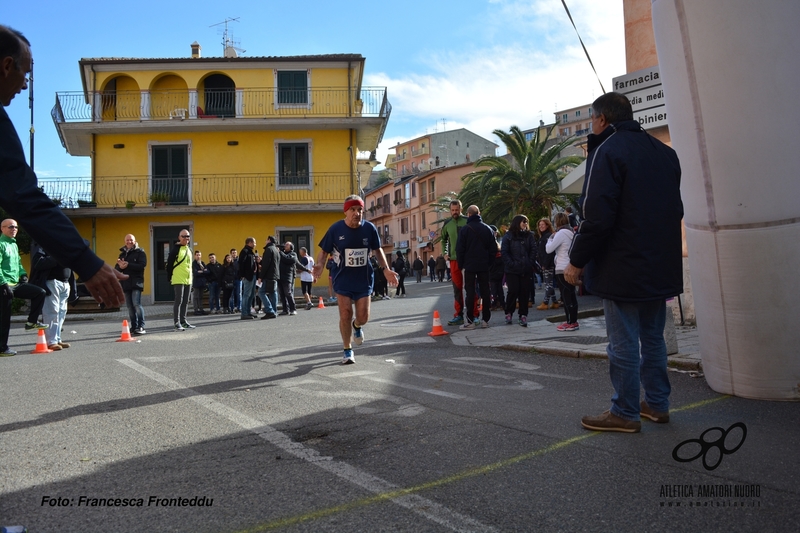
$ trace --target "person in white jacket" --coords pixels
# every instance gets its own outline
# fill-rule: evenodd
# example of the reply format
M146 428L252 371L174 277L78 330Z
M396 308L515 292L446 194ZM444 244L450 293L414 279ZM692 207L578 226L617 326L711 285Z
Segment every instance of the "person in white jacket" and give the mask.
M564 277L564 271L569 264L569 251L574 235L574 230L570 227L568 216L564 213L557 213L554 220L557 230L548 240L545 247L548 253L555 252L555 268L556 280L562 292L566 321L556 327L560 331L574 331L580 328L577 319L578 305L575 287L567 282Z

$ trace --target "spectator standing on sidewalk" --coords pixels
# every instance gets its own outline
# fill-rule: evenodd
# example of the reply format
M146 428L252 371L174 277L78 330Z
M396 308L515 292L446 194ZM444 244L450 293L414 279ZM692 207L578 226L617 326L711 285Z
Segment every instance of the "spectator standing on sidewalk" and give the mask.
M189 245L191 234L187 228L179 232L179 241L171 246L166 265L167 274L174 291L174 302L173 309L174 329L179 332L196 327L186 322L186 315L192 280L192 251Z
M527 327L528 305L528 299L530 292L531 275L533 271L537 253L537 249L534 236L530 230L528 218L524 215L516 215L512 220L508 231L503 238L501 246L502 260L505 266L506 281L508 288L508 296L506 301L505 314L506 324L511 324L514 311L518 304L518 320L520 326Z
M233 260L230 254L226 254L222 264L222 279L221 283L222 291L222 300L223 314L233 314L233 308L231 302L234 288L238 273L238 266Z
M424 268L424 264L419 257L418 252L415 252L415 258L413 264L413 268L415 275L416 283L422 283L422 277Z
M234 265L235 273L231 294L227 303L228 307L231 309L231 313L237 313L241 304L242 290L242 280L239 271L238 253L235 248L230 250L230 254L233 265Z
M278 286L280 275L280 261L281 255L276 244L276 238L273 236L269 236L263 249L263 253L261 261L261 269L259 275L261 283L258 293L263 305L264 313L261 320L277 318Z
M32 57L30 43L19 31L0 24L0 179L4 185L0 189L0 206L23 225L30 236L43 247L60 263L77 273L95 300L110 308L119 307L125 300L120 282L125 276L96 256L63 212L38 186L36 175L25 160L25 155L17 133L5 110L17 94L27 88L28 76L32 69Z
M428 260L427 265L430 279L431 283L435 281L435 275L436 261L432 254Z
M610 409L598 416L583 416L582 425L589 430L640 432L642 416L658 423L669 422L669 398L671 390L667 368L667 351L663 333L667 315L665 300L683 293L682 246L681 223L683 211L680 189L681 170L676 152L648 134L633 117L632 107L626 96L612 92L599 97L592 105L592 133L588 137L587 174L579 203L583 218L573 242L564 276L570 284L580 283L581 274L589 292L602 298L609 342L607 347L610 378L615 391ZM640 402L641 388L644 388L644 400Z
M254 237L247 237L245 241L245 245L238 257L239 273L242 284L242 299L240 303L241 317L242 320L248 320L258 318L251 313L257 278L257 264L254 251L254 247L256 242Z
M209 262L206 266L208 273L209 310L213 314L220 314L220 292L222 284L223 272L223 268L221 263L217 262L215 254L213 252L208 255Z
M491 315L490 303L489 271L497 252L497 243L491 228L481 220L479 207L472 205L467 208L468 222L459 232L457 244L457 256L461 259L464 272L464 284L466 292L467 319L460 329L470 330L477 327L488 328ZM473 310L477 308L475 286L477 281L481 296L485 298L482 308L482 319Z
M500 234L496 226L492 225L489 227L493 231L497 245L497 253L490 269L491 310L501 310L505 311L506 303L506 299L503 287L505 276L505 266L502 259L501 248L501 243L497 240Z
M399 249L396 253L396 258L392 265L393 270L398 274L398 278L399 280L397 285L395 297L406 297L406 291L404 281L409 272L408 262Z
M205 264L202 260L202 253L199 251L194 251L194 259L192 263L192 296L194 315L198 316L207 314L203 308L203 295L207 288L208 284L208 276L209 272Z
M550 236L546 244L546 252L555 253L555 276L563 299L566 321L557 327L558 331L574 331L580 328L577 320L578 304L575 286L564 279L564 271L569 263L569 249L573 240L574 232L565 213L557 213L554 218L556 226L556 232Z
M2 233L0 237L0 356L15 356L16 352L9 349L8 344L13 298L31 299L31 308L42 309L46 293L42 288L27 282L29 277L20 262L20 256L16 241L16 237L19 227L14 219L6 219L1 222ZM48 326L37 321L26 323L25 330L46 329Z
M445 274L446 269L447 271L447 263L443 255L441 253L436 259L436 270L439 283L440 282L444 282Z
M66 314L71 291L75 289L75 280L71 270L61 265L42 248L37 245L37 250L31 259L32 281L38 278L43 284L47 294L42 309L43 323L48 326L45 333L48 349L55 351L69 348L70 344L62 341L61 332Z
M121 249L115 268L124 274L128 275L128 279L120 281L124 293L129 315L129 327L132 335L140 335L145 334L145 322L144 311L141 301L141 296L144 286L144 273L147 263L146 253L137 243L134 235L129 234L125 236L125 244Z
M314 261L312 257L308 255L307 250L304 246L299 249L299 262L308 270L300 272L301 290L306 302L306 310L312 309L313 305L311 298L312 296L311 292L314 279L313 273Z
M537 225L539 236L537 244L537 259L541 270L544 287L544 298L541 304L536 308L540 310L555 309L560 307L556 299L554 286L555 280L555 253L548 253L546 250L546 245L550 237L553 233L553 228L549 219L543 218L538 221Z
M450 201L451 218L442 226L441 239L445 259L449 264L449 276L452 282L454 294L454 307L455 311L453 319L449 320L447 325L464 325L464 282L462 272L463 268L457 257L457 243L460 229L467 225L467 219L462 214L462 203L458 200ZM473 311L473 315L477 315L477 304Z
M296 308L294 298L294 284L297 271L303 272L307 270L299 261L294 249L293 242L288 241L284 244L284 248L280 258L280 278L279 289L282 302L282 310L281 315L296 315Z

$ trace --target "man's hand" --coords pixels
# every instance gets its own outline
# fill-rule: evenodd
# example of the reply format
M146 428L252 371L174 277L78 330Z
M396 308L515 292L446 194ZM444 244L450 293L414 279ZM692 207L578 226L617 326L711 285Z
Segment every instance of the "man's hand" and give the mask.
M388 268L384 268L383 273L387 281L389 286L397 286L399 282L399 277L398 273Z
M0 288L6 300L9 301L13 299L14 298L14 294L12 289L11 288L8 284L3 284Z
M575 267L571 263L567 265L564 271L564 277L567 282L574 286L582 285L582 281L580 278L582 274L583 269Z
M121 307L125 301L124 294L119 281L124 280L129 278L129 276L113 269L110 265L104 264L102 268L90 278L83 281L86 287L98 303L103 303L107 307Z
M317 279L321 276L324 266L325 265L320 264L316 264L313 268L313 276L316 280Z

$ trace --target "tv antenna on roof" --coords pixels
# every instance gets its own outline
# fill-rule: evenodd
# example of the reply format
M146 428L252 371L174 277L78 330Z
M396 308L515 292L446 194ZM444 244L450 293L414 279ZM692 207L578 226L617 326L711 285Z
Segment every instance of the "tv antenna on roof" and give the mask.
M227 18L222 22L208 26L211 27L218 26L224 24L223 41L222 40L223 48L223 57L237 57L239 53L244 53L247 51L235 45L240 44L233 40L232 32L229 33L228 24L230 22L239 22L239 17L232 18Z

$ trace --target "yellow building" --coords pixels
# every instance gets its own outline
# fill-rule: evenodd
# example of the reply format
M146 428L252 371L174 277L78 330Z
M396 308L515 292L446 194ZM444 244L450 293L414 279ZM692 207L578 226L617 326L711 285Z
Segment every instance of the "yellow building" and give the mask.
M220 262L231 248L242 249L246 237L255 236L259 252L268 234L304 247L316 256L316 244L330 225L342 217L343 198L358 191L361 171L367 177L371 168L366 160L358 160L358 152L374 152L383 136L391 110L385 87L362 87L365 58L357 54L274 57L200 57L197 43L192 46L192 57L159 59L109 58L82 59L79 63L84 91L75 93L58 93L52 115L64 147L71 155L91 157L92 177L79 180L39 180L49 197L56 199L102 258L113 265L126 234L133 233L148 256L143 301L170 301L173 297L164 269L167 250L182 228L190 228L194 249L202 251L204 259L213 251Z

